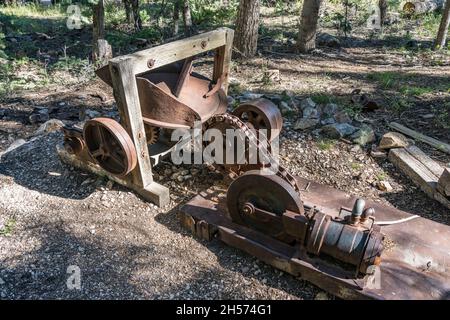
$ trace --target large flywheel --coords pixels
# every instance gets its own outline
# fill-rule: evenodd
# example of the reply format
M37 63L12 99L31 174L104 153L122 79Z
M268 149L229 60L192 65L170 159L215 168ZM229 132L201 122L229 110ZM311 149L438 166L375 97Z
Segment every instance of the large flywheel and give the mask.
M105 170L115 175L124 176L134 169L137 163L136 149L133 142L125 129L119 123L112 119L108 118L95 118L86 122L84 126L83 133L89 153L94 160Z
M290 241L291 237L284 232L281 217L283 213L287 210L297 213L303 213L303 206L298 192L286 181L277 175L264 173L260 170L250 170L232 182L227 192L227 205L231 218L234 222L257 230L265 234L286 242ZM260 215L261 210L266 212Z

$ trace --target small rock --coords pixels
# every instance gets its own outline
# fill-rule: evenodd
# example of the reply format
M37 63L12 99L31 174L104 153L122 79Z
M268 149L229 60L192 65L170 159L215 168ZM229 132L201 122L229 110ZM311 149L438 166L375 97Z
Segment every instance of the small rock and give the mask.
M400 133L396 132L389 132L385 134L384 134L381 140L378 148L382 150L387 149L395 148L399 148L408 146L408 141L405 136Z
M435 117L435 115L433 114L427 114L420 116L424 119L431 119Z
M178 179L179 175L180 177L180 172L176 172L171 175L171 179L174 180Z
M94 118L101 116L101 113L97 111L91 109L87 109L86 111L85 109L85 115L89 118L91 119Z
M377 188L382 191L386 192L390 192L394 190L393 189L389 182L385 181L378 181L376 184Z
M347 123L351 122L351 119L347 113L343 111L339 111L335 113L334 118L338 123Z
M317 108L313 107L307 107L303 109L303 118L319 118L319 112Z
M279 105L279 107L281 114L285 116L290 114L294 111L293 110L286 101L281 101Z
M343 137L348 136L354 133L357 129L357 128L347 123L335 123L337 124L332 124L322 127L321 132L326 136L333 139L339 139Z
M314 127L319 123L319 120L317 119L312 119L300 118L294 125L294 129L297 130L303 130Z
M336 104L332 103L329 103L325 105L323 109L323 113L328 116L331 117L338 111L338 106Z
M179 173L184 176L189 174L189 170L185 169L186 170L183 170Z
M369 143L373 142L376 139L374 130L369 126L365 124L363 124L360 129L351 135L351 138L353 142L359 144L359 145L364 146Z
M320 292L315 296L314 300L330 300L330 299L326 292Z
M263 94L253 93L248 91L244 91L242 95L240 100L250 100L257 99L263 96Z
M326 118L322 120L321 123L323 125L327 125L336 123L335 119L333 118Z
M106 188L110 190L113 188L114 182L115 181L109 180L108 181L106 184Z
M350 148L350 152L355 153L357 153L363 150L361 149L360 145L356 144L358 145L355 145Z
M38 111L34 113L29 116L29 122L32 124L48 121L49 119L49 113L48 109L44 108L43 109L39 109Z
M370 153L371 157L379 159L386 159L387 157L387 153L382 151L373 150L372 149Z
M176 181L183 182L184 181L184 177L182 175L178 175L176 179L178 180Z
M303 110L308 107L312 108L316 108L316 103L310 98L305 98L307 99L303 99L300 103L300 108Z
M44 123L36 130L34 135L40 135L51 132L59 130L60 128L64 126L64 124L61 120L55 119L50 119Z

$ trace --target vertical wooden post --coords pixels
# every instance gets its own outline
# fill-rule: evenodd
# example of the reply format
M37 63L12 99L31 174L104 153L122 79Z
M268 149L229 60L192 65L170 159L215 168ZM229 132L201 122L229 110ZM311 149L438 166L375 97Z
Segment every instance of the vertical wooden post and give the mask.
M228 90L231 61L233 45L234 34L234 30L226 28L226 32L225 37L226 44L223 46L216 49L214 64L213 76L213 80L216 81L222 76L224 81L223 82L223 89L227 95Z
M133 184L143 188L139 193L159 206L166 206L169 202L169 189L153 181L152 169L150 159L141 111L135 74L133 60L126 56L122 57L118 57L109 63L113 84L115 97L123 125L126 129L133 141L136 149L138 163L135 169L131 172Z

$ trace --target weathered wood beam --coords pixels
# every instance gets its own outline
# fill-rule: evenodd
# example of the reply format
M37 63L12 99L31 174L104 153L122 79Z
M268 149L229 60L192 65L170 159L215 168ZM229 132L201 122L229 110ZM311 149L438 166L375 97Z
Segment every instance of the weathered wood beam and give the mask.
M221 28L216 30L201 34L188 38L179 40L151 48L127 55L111 59L111 63L116 64L120 63L123 60L129 60L132 67L132 73L137 74L143 73L149 70L157 68L195 55L227 45L227 36L232 30L228 28Z
M431 137L425 135L414 130L408 128L400 124L395 122L392 122L388 125L393 129L409 136L415 139L428 144L443 152L450 154L450 145Z

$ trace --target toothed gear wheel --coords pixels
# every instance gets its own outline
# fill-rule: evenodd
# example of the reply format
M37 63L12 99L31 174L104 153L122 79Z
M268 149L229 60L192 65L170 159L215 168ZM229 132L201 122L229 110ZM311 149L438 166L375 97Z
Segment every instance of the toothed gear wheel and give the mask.
M148 125L145 125L145 129L147 141L147 143L151 145L156 143L158 141L160 132L160 128Z

